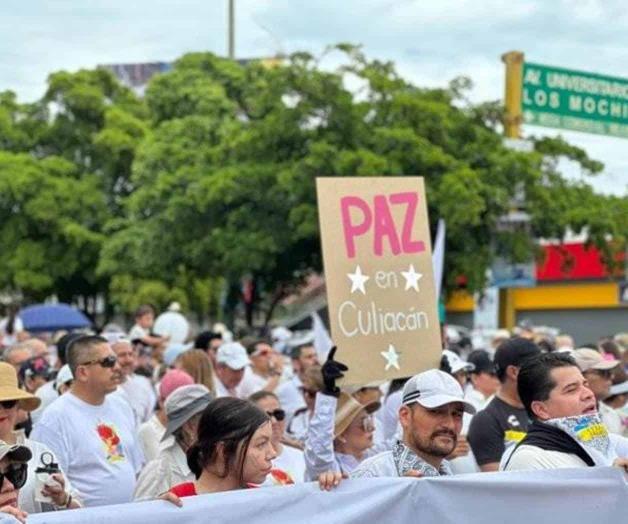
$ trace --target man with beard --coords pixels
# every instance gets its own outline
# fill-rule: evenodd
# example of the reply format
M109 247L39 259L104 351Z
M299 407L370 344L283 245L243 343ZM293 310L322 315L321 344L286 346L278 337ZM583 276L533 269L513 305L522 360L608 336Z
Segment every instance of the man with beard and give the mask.
M403 431L403 438L394 445L392 450L381 453L363 461L352 473L351 478L392 477L410 476L425 477L451 474L450 466L445 458L452 453L456 446L458 437L462 427L463 411L474 415L475 407L465 400L461 386L452 376L439 370L430 370L412 377L404 386L402 397L402 404L399 410L399 418Z
M61 467L77 490L81 493L85 506L94 506L131 502L138 472L143 462L141 450L136 439L134 414L129 405L118 395L111 395L121 383L121 370L115 354L105 338L88 335L73 340L69 348L68 363L74 378L71 390L52 403L44 413L31 435L32 439L48 446L55 454Z

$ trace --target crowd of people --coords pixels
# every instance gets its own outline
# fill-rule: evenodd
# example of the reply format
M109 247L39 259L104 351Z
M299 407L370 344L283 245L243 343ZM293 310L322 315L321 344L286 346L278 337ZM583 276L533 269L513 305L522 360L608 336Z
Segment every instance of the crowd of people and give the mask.
M41 339L22 331L3 338L0 371L0 511L25 522L27 514L142 501L161 498L180 505L184 497L231 490L272 487L316 480L327 491L347 478L396 477L428 477L491 471L615 466L628 469L628 336L622 335L577 347L569 336L535 338L534 332L500 333L490 347L472 350L445 343L439 368L389 382L340 387L348 367L336 359L335 347L322 360L310 342L280 351L273 340L245 338L236 341L218 332L201 331L191 343L152 332L155 312L149 305L140 307L131 330L109 329L99 334L70 331Z

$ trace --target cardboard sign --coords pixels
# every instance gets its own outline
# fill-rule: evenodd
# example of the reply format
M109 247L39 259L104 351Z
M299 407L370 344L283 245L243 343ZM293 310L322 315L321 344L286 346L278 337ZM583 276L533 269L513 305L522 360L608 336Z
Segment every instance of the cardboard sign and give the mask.
M433 273L430 237L423 179L418 177L382 177L317 178L317 189L319 217L332 339L338 347L335 359L349 366L343 385L359 385L413 375L423 370L438 367L441 356L441 340Z

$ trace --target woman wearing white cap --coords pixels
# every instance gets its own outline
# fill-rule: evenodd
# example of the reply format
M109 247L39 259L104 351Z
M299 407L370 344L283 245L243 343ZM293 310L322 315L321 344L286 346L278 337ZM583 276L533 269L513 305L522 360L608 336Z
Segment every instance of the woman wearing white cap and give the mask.
M33 459L28 462L28 475L26 481L19 494L19 507L29 513L81 507L79 496L77 492L73 490L68 479L60 469L55 473L51 473L49 479L42 488L38 486L36 469L47 464L54 466L57 462L56 458L49 448L43 444L27 438L23 432L14 430L18 414L18 408L29 412L37 408L41 402L39 398L18 388L17 376L15 370L10 364L0 363L0 439L9 445L19 445L27 447L32 453Z

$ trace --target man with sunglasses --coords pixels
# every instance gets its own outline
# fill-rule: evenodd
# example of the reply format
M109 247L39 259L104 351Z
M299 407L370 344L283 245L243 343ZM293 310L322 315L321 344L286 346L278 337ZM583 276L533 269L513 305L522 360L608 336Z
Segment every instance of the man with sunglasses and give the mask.
M137 476L144 459L136 438L136 429L133 411L120 395L111 395L119 386L121 379L121 370L115 354L105 339L98 336L85 335L73 340L68 351L68 362L74 378L70 391L51 404L45 412L33 431L32 438L48 446L57 456L59 464L75 487L81 493L85 506L94 506L131 502Z
M593 349L585 348L581 348L573 351L572 355L585 378L588 382L589 389L594 393L597 403L599 413L609 432L621 435L623 434L623 426L621 418L617 412L603 402L610 394L610 388L612 385L612 377L613 371L619 366L620 361L614 359L608 360L603 357L601 353Z
M273 392L259 391L248 399L268 414L271 420L272 428L272 436L271 443L278 456L273 461L273 468L267 477L264 486L283 485L298 483L305 481L305 463L303 451L284 444L284 439L286 424L286 413L282 408L277 396Z

